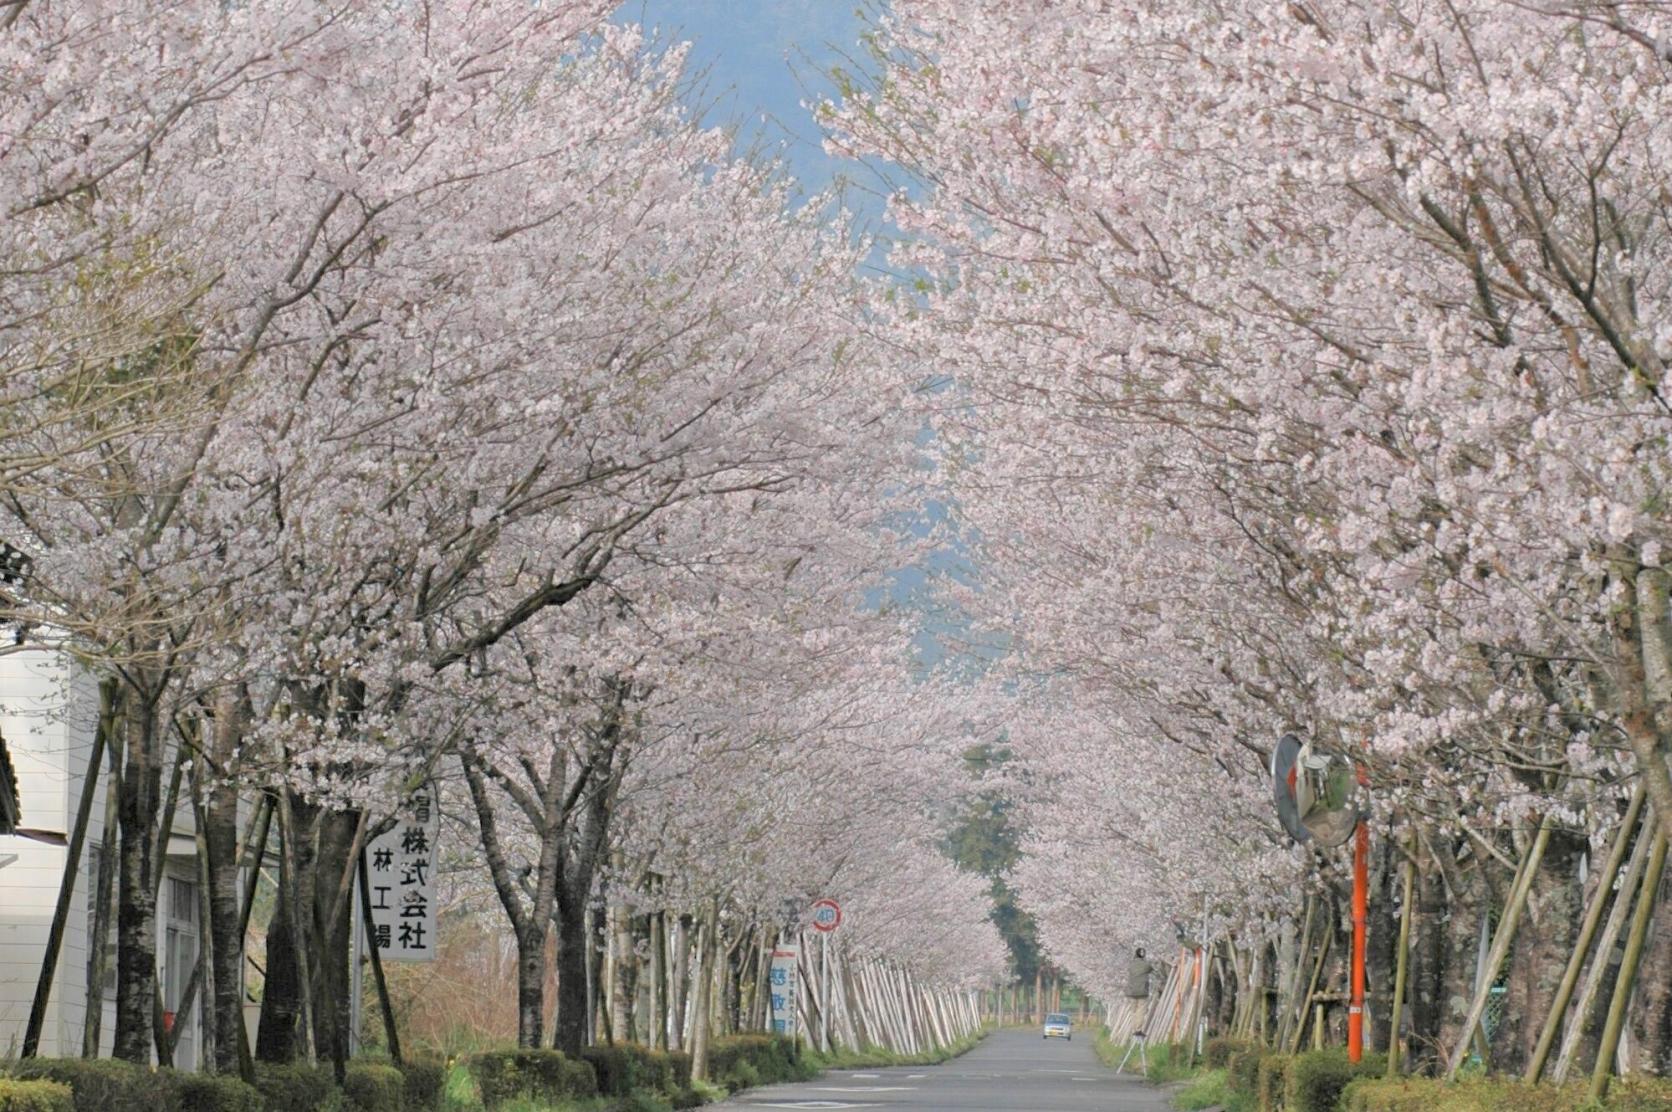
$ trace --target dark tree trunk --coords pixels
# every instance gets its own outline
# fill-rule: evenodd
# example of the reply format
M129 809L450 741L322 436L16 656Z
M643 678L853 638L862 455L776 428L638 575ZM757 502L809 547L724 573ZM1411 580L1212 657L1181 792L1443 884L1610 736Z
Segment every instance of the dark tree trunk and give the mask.
M1436 921L1441 923L1441 977L1438 994L1439 1018L1435 1051L1442 1056L1450 1054L1460 1040L1472 1036L1463 1027L1475 987L1475 974L1478 958L1481 919L1489 896L1478 855L1463 868L1447 862L1443 866L1451 883L1451 899L1436 915Z
M292 794L289 801L293 829L281 833L293 840L289 852L280 854L278 894L268 932L266 976L255 1055L259 1061L285 1064L296 1059L299 1043L299 1022L303 1013L302 995L305 990L297 947L309 945L309 940L296 938L293 923L297 918L291 905L292 890L305 898L311 892L318 809ZM304 908L300 918L305 924L312 918L311 908ZM292 878L289 865L294 858L297 876Z
M1399 924L1395 904L1399 893L1403 859L1395 850L1393 831L1383 830L1373 835L1366 954L1366 1020L1365 1043L1367 1049L1387 1050L1393 1035L1391 1031L1391 1014Z
M1637 1007L1632 1019L1632 1069L1657 1076L1672 1075L1672 869L1660 885L1659 898L1637 978L1640 994Z
M1587 849L1584 837L1558 829L1552 833L1540 868L1533 878L1527 908L1510 957L1506 996L1498 1029L1493 1033L1493 1071L1514 1074L1523 1072L1535 1046L1576 940L1584 907L1578 879L1578 861Z
M560 890L557 899L557 994L553 1046L568 1055L579 1055L587 1044L590 997L588 990L590 943L585 904L591 888L589 884L577 894Z
M1414 898L1417 908L1411 942L1409 981L1411 1060L1413 1067L1421 1069L1436 1060L1440 1035L1447 1009L1447 965L1449 932L1447 894L1443 876L1437 864L1425 855L1421 859Z
M157 851L156 827L161 805L163 758L155 701L139 696L127 699L125 771L119 782L120 848L116 1017L114 1056L141 1064L150 1062L153 1033L152 1015L156 990L156 880L161 863L154 858Z
M339 1084L343 1082L350 1053L352 900L340 898L347 884L351 884L357 856L355 837L359 822L359 812L330 810L318 816L318 848L312 872L313 905L303 917L312 927L310 972L314 981L312 1008L316 1051L320 1058L331 1060Z
M239 882L237 834L238 791L235 782L225 772L225 760L237 738L230 711L223 711L216 723L216 755L221 771L207 791L204 831L207 847L209 886L209 950L211 955L213 992L211 1023L214 1031L214 1069L222 1074L239 1071L239 1045L242 1022L242 966L244 958L244 937Z

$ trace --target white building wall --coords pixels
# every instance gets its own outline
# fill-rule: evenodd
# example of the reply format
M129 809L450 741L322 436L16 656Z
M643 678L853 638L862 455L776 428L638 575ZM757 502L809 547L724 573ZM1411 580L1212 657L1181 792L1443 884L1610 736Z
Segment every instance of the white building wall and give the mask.
M19 779L20 827L68 836L72 829L97 725L99 698L96 678L61 654L44 648L0 654L0 726ZM67 848L23 837L0 835L0 859L15 854L16 860L0 869L0 1057L14 1055L21 1047L68 853ZM99 776L38 1053L43 1057L73 1057L81 1053L87 997L88 946L95 853L103 838L107 763ZM192 814L185 784L166 861L166 874L197 883ZM196 1068L201 1030L199 1000L177 1049L177 1065ZM166 881L159 895L157 952L160 964L165 962L169 891ZM115 1020L113 993L105 995L100 1055L111 1052ZM113 899L108 964L115 968L115 908Z
M59 653L36 649L0 655L0 723L18 779L21 827L67 836L72 825L97 723L98 697L96 683ZM47 936L64 869L68 849L19 836L0 836L0 852L18 858L0 871L0 1051L20 1047L44 954ZM72 900L39 1051L43 1057L79 1053L86 995L87 885L77 884ZM104 786L101 778L92 818L102 833Z

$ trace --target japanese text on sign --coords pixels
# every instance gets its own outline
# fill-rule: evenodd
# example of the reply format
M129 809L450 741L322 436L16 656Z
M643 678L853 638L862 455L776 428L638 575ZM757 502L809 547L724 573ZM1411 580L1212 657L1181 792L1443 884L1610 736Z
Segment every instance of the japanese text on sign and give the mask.
M779 948L772 951L769 973L769 988L772 1032L793 1037L797 1035L797 972L798 950L793 948Z
M393 827L370 842L367 858L372 926L367 945L376 948L382 960L429 961L436 957L435 854L440 822L434 793L426 788L413 793L397 816Z

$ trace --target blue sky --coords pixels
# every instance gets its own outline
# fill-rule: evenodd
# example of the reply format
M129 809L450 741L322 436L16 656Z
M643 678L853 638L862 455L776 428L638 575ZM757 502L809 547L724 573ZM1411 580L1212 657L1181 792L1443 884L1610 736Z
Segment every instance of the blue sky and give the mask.
M863 55L858 42L868 25L864 12L882 0L629 0L617 10L617 20L640 23L666 41L691 42L690 71L705 78L692 92L692 106L706 125L735 129L741 150L761 143L780 154L807 192L816 192L841 179L850 184L843 202L876 229L882 210L880 177L860 164L830 158L823 152L821 131L804 105L834 92L824 73L836 66L850 70ZM965 636L967 623L936 605L929 579L936 574L968 575L966 555L956 543L931 554L923 564L891 570L870 598L871 605L895 605L920 612L924 622L913 642L921 664L932 668L947 658L948 638L955 642ZM910 527L925 535L946 519L946 506L930 498ZM991 651L977 651L975 657L991 657Z
M703 123L736 128L740 148L761 139L783 155L792 172L811 191L821 189L842 175L865 189L876 190L876 179L862 167L832 159L822 151L819 128L803 105L832 90L823 72L859 54L858 41L867 24L859 12L861 0L629 0L619 8L616 18L659 30L664 39L692 42L691 71L706 74L706 85L695 95L693 107L701 109ZM875 214L881 206L855 192L849 206Z

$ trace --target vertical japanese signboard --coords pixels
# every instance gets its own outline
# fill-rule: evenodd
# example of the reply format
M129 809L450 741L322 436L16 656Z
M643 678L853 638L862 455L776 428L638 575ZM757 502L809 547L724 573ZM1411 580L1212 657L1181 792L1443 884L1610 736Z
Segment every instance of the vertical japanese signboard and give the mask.
M771 1027L773 1033L794 1037L798 1034L797 1021L797 967L799 952L795 947L779 947L771 952L769 975L770 985Z
M367 945L376 947L382 960L429 961L436 958L435 854L439 830L439 815L433 790L424 787L413 794L397 815L394 827L369 842L368 863L372 933Z

